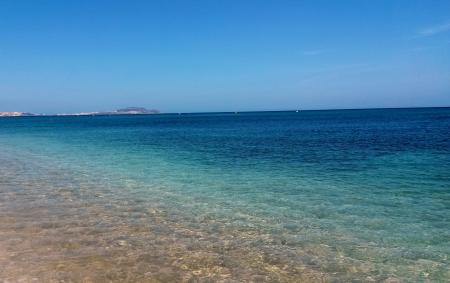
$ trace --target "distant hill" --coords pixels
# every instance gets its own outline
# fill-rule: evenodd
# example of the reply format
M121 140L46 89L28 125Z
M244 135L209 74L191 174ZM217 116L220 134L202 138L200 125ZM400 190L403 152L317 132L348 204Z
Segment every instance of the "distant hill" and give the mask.
M157 110L153 109L149 110L145 108L141 107L126 107L128 108L118 109L112 114L157 114L160 112Z
M128 107L126 108L118 109L113 111L93 112L87 112L68 114L58 114L58 116L87 116L106 115L135 115L152 114L156 114L160 113L159 111L154 109L150 109L150 110L143 107Z

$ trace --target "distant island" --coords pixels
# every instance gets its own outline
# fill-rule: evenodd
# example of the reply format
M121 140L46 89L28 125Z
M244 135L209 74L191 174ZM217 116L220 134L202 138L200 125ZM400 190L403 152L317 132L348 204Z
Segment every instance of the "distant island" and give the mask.
M114 111L98 112L89 112L71 113L57 114L53 115L39 114L24 112L0 112L0 117L6 117L29 116L86 116L109 115L138 115L159 114L161 111L154 109L147 109L143 107L128 107L126 108L118 109Z

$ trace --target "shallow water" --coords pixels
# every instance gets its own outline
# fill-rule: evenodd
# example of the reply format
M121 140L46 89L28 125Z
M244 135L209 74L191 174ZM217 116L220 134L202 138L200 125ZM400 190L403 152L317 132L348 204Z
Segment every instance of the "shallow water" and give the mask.
M284 282L413 281L448 282L450 276L450 108L418 109L316 111L265 113L84 117L25 117L0 119L0 279L8 281L70 282L149 281L227 281Z

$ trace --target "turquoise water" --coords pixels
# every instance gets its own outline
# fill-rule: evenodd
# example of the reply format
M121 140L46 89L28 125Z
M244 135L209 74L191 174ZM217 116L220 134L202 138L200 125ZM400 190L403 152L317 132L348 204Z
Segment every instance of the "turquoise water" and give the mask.
M133 116L65 117L24 117L0 119L0 219L3 223L0 234L0 262L8 266L0 271L0 278L49 281L53 280L136 281L187 281L191 280L284 282L413 281L449 282L450 275L450 108L428 108L424 109L399 109L201 114Z

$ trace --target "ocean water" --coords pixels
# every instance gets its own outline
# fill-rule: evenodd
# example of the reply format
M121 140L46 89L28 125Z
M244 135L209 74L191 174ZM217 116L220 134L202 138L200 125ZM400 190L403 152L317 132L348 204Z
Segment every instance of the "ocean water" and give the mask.
M17 117L0 119L0 281L11 282L278 282L450 282L450 108L424 108L417 109L340 110L324 111L189 114L173 115L69 117Z

